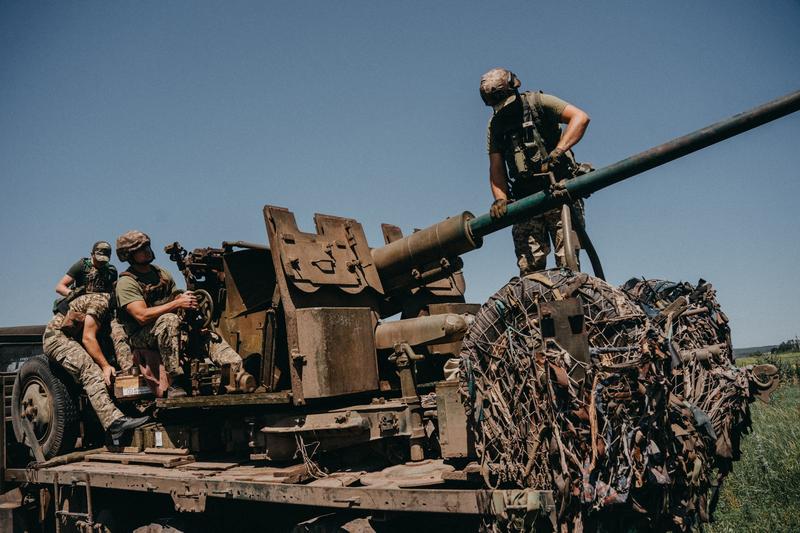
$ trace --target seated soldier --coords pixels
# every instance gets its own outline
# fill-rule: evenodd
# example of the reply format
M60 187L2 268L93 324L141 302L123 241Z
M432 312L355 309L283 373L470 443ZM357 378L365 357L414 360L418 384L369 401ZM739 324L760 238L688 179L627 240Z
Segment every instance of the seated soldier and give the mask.
M101 349L97 339L98 332L109 319L110 293L93 293L77 297L69 303L68 312L64 314L57 312L47 325L43 338L44 353L51 359L57 362L79 383L83 386L103 428L108 431L113 439L117 440L127 431L140 426L148 421L148 417L133 418L124 415L114 404L107 390L115 373L114 369L108 362ZM81 331L80 322L83 317L83 325ZM65 321L65 316L71 319Z
M97 241L92 247L90 258L84 257L80 259L69 268L67 272L59 281L56 286L56 292L64 297L68 297L76 290L83 288L86 293L98 292L111 294L113 286L118 277L116 268L110 264L111 246L107 241Z
M57 284L55 290L62 298L56 300L53 310L54 314L60 310L62 314L66 313L71 300L82 294L99 293L112 294L118 277L117 269L110 262L112 247L107 241L96 241L92 247L90 257L83 257L71 266ZM127 342L127 337L122 326L116 318L114 310L114 300L111 300L110 336L113 343L117 363L121 368L123 372L129 372L133 364L133 360L131 350Z
M166 396L170 398L186 396L186 382L179 358L180 319L176 313L179 309L197 309L197 300L191 291L179 292L171 275L164 269L152 264L154 256L148 235L138 231L130 231L117 238L116 252L120 260L128 262L130 266L120 277L115 290L119 317L128 335L132 349L157 350L160 354L170 383ZM217 365L229 364L235 374L242 368L242 358L217 334L212 332L208 356Z

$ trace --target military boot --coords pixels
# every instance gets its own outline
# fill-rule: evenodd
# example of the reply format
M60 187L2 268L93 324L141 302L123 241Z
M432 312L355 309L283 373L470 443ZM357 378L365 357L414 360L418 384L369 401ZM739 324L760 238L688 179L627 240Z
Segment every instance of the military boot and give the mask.
M108 432L113 440L118 440L123 436L125 432L137 428L150 421L150 416L137 417L122 416L114 421L108 428Z
M166 398L171 399L186 397L187 396L186 387L187 381L184 376L177 376L172 379L171 383L166 392Z
M187 393L184 388L178 385L171 385L166 392L166 398L171 399L186 397Z

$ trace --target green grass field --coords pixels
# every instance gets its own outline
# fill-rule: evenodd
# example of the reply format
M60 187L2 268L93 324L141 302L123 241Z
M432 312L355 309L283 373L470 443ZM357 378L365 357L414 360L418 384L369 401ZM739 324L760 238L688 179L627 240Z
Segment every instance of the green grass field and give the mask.
M775 355L776 358L781 361L792 364L793 363L800 363L800 353L796 352L792 352L788 353L784 353ZM758 363L760 359L763 359L764 357L749 356L742 358L736 359L736 364L739 366L744 366Z
M714 532L785 532L800 531L800 384L784 384L776 392L770 405L756 401L752 406L753 432L743 438L742 459L734 465L734 472L725 480L714 522L707 530ZM800 354L786 354L791 363L800 362Z

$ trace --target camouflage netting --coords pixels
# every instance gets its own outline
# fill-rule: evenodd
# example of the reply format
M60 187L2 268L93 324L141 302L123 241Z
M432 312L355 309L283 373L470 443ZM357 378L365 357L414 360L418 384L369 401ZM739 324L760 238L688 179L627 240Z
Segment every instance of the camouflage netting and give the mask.
M610 528L610 520L644 528L685 530L709 519L719 485L738 457L740 436L749 429L749 405L759 385L751 370L734 368L727 317L719 310L712 287L701 280L698 285L633 279L620 289L585 274L575 274L565 270L550 270L512 281L484 304L465 338L462 354L462 388L485 481L491 487L525 487L553 491L557 502L556 517L561 529ZM590 353L589 363L577 361L553 339L542 335L539 316L539 303L576 297L582 303Z

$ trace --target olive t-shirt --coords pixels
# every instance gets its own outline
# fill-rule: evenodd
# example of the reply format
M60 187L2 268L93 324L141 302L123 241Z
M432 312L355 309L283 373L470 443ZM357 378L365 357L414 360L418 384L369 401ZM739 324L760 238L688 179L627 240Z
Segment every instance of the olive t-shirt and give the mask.
M542 93L540 97L541 106L544 114L541 118L543 122L559 125L564 110L569 103L555 96ZM493 115L489 122L487 129L487 149L488 153L503 153L501 137L493 133L493 121L495 117ZM521 93L521 97L528 99L529 105L534 106L533 93Z
M145 296L139 281L147 285L154 285L159 283L162 276L167 279L167 286L164 293L167 296L149 305L160 305L167 302L177 291L174 280L168 271L152 265L151 271L144 273L140 273L130 268L125 271L134 275L134 277L126 275L120 276L116 286L115 294L118 308L119 318L128 331L138 329L138 325L128 313L124 306L136 301L145 301Z
M109 264L104 267L99 269L94 266L90 258L81 258L69 268L66 274L73 279L72 288L86 287L87 292L96 292L111 293L113 290L113 284L117 280L118 274L116 269L113 265Z
M120 277L116 286L116 295L118 308L122 309L131 302L138 301L144 301L145 297L139 282L140 281L148 285L154 285L159 283L162 275L168 280L168 288L166 293L171 296L177 292L175 283L169 272L160 268L155 266L147 273L139 273L130 268L125 271L134 275L135 277L125 275ZM153 305L161 305L167 301L161 301Z

